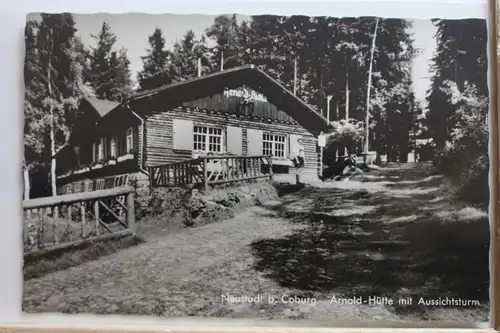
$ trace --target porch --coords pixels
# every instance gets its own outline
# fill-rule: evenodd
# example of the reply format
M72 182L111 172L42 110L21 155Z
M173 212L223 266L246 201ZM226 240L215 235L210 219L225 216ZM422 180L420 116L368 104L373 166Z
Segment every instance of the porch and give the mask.
M58 195L63 195L75 193L87 192L105 190L124 187L129 186L131 181L132 181L131 174L121 174L112 176L96 178L97 179L89 179L78 181L71 182L58 187Z
M273 175L272 166L272 160L271 156L206 156L176 163L149 167L150 183L150 188L163 187L201 187L206 189L214 185L261 179L272 179Z

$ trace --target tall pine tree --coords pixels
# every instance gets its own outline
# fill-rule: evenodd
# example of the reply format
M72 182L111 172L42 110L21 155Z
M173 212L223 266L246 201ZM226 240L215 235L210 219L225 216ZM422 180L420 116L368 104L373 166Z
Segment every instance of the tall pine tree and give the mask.
M434 140L437 153L434 157L440 172L444 173L452 182L458 185L458 194L462 199L478 203L487 204L489 200L488 183L489 179L488 138L488 109L487 66L487 20L473 19L466 20L432 20L437 29L436 37L437 48L433 61L433 70L432 83L427 96L427 109L425 123L430 135Z
M218 70L222 70L237 66L241 64L239 57L240 55L239 51L238 38L240 36L239 31L239 27L237 21L236 14L230 15L221 15L216 17L213 23L205 32L207 37L212 39L217 43L213 50L214 63L218 65Z
M132 93L132 84L130 67L130 62L127 56L127 51L123 48L117 51L113 50L118 39L112 31L108 23L104 22L98 35L91 35L96 43L96 47L92 47L89 53L90 63L90 81L97 97L102 99L106 99L114 101L120 101L128 96Z
M189 79L197 76L200 61L202 68L201 72L206 72L210 71L210 63L203 56L207 51L205 40L203 36L199 39L197 39L195 33L190 29L183 37L183 38L174 44L173 49L168 67L169 68L168 72L173 82L177 82Z
M137 78L138 76L139 90L142 91L152 89L167 84L171 83L171 79L170 79L167 66L170 54L168 50L165 49L165 44L166 42L161 29L156 28L152 35L149 36L148 40L150 47L147 51L148 55L141 57L143 64L143 69L138 73Z
M432 60L432 66L433 74L431 87L428 91L427 100L429 111L426 116L426 124L432 137L438 149L442 150L445 146L446 141L450 140L456 124L456 106L451 101L451 93L448 88L451 81L455 85L459 92L464 93L467 84L474 86L479 96L488 96L487 79L487 54L486 50L487 40L487 29L485 20L470 19L468 20L434 20L433 22L437 29L436 37L437 47L436 53Z

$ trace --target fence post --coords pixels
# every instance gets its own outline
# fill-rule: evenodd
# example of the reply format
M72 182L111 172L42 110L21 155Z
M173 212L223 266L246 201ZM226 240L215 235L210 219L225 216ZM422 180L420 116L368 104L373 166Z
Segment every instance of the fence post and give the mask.
M149 184L150 194L154 193L153 192L153 188L154 188L156 184L153 183L154 181L153 169L150 167L149 169L148 167L149 180Z
M127 194L127 225L129 230L134 233L136 232L135 217L135 193L131 192Z
M81 233L82 237L85 237L85 233L86 217L85 201L81 201L83 202L80 202L80 206L81 224Z
M94 203L94 209L95 223L96 235L99 235L100 233L100 229L99 231L100 225L99 207L99 199L96 199Z
M323 162L324 148L322 147L320 147L319 162L319 169L318 174L321 179L323 172Z
M268 160L269 172L269 177L270 181L273 181L273 176L272 161L273 157L272 155L268 157L267 162Z
M54 244L57 244L59 241L57 233L57 227L59 224L59 213L58 209L55 209L55 206L52 211L53 215L53 230L54 240Z
M208 174L207 163L207 159L205 156L203 159L203 173L204 185L204 189L205 191L208 190Z

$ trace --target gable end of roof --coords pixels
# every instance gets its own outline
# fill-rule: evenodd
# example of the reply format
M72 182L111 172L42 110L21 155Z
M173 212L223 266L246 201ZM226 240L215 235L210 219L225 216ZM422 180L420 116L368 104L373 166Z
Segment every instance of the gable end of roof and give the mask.
M84 99L95 109L95 110L101 118L105 116L111 111L120 105L120 103L108 100L96 98L97 97L88 97Z
M226 88L233 89L241 85L247 85L251 88L264 94L270 103L274 104L277 108L285 112L310 133L318 135L322 132L328 132L332 129L326 118L325 118L304 101L284 87L284 86L266 73L255 66L250 65L241 66L174 83L136 94L124 101L125 104L133 103L146 98L151 98L162 95L169 100L176 103L181 103L189 100L193 100L216 94Z

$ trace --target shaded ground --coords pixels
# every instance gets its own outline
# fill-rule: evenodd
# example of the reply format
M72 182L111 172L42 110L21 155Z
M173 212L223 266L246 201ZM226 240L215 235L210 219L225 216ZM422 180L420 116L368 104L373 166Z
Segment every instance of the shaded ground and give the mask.
M361 297L365 300L372 296L389 297L396 303L391 309L400 315L411 314L424 319L450 319L487 320L489 307L489 223L486 211L450 199L450 195L442 185L443 177L432 175L429 166L415 166L407 165L396 168L376 171L349 182L325 184L324 189L306 190L284 197L284 205L280 207L282 215L302 223L306 219L311 226L281 239L260 240L253 243L254 252L258 258L257 268L282 286L305 291L320 298L329 291L346 298ZM417 304L421 297L428 301L447 297L468 302L468 306L425 306ZM398 304L398 299L412 299L411 304Z
M79 266L26 281L23 308L26 312L51 312L117 314L142 314L168 316L252 317L274 319L307 319L330 320L343 319L398 320L445 319L471 321L487 321L489 228L487 214L481 210L448 200L448 194L440 189L441 179L431 175L426 166L404 167L375 171L356 181L326 184L320 189L305 188L295 193L283 196L281 205L254 207L232 219L195 228L179 230L137 246ZM394 298L416 297L413 306L359 305L335 305L330 302L332 297L385 296ZM480 301L480 306L457 307L414 306L420 296L425 298L452 297ZM238 296L264 295L260 303L222 301L221 295ZM306 299L316 298L317 303L287 304L279 301L282 295ZM271 304L265 300L269 294L279 300Z

